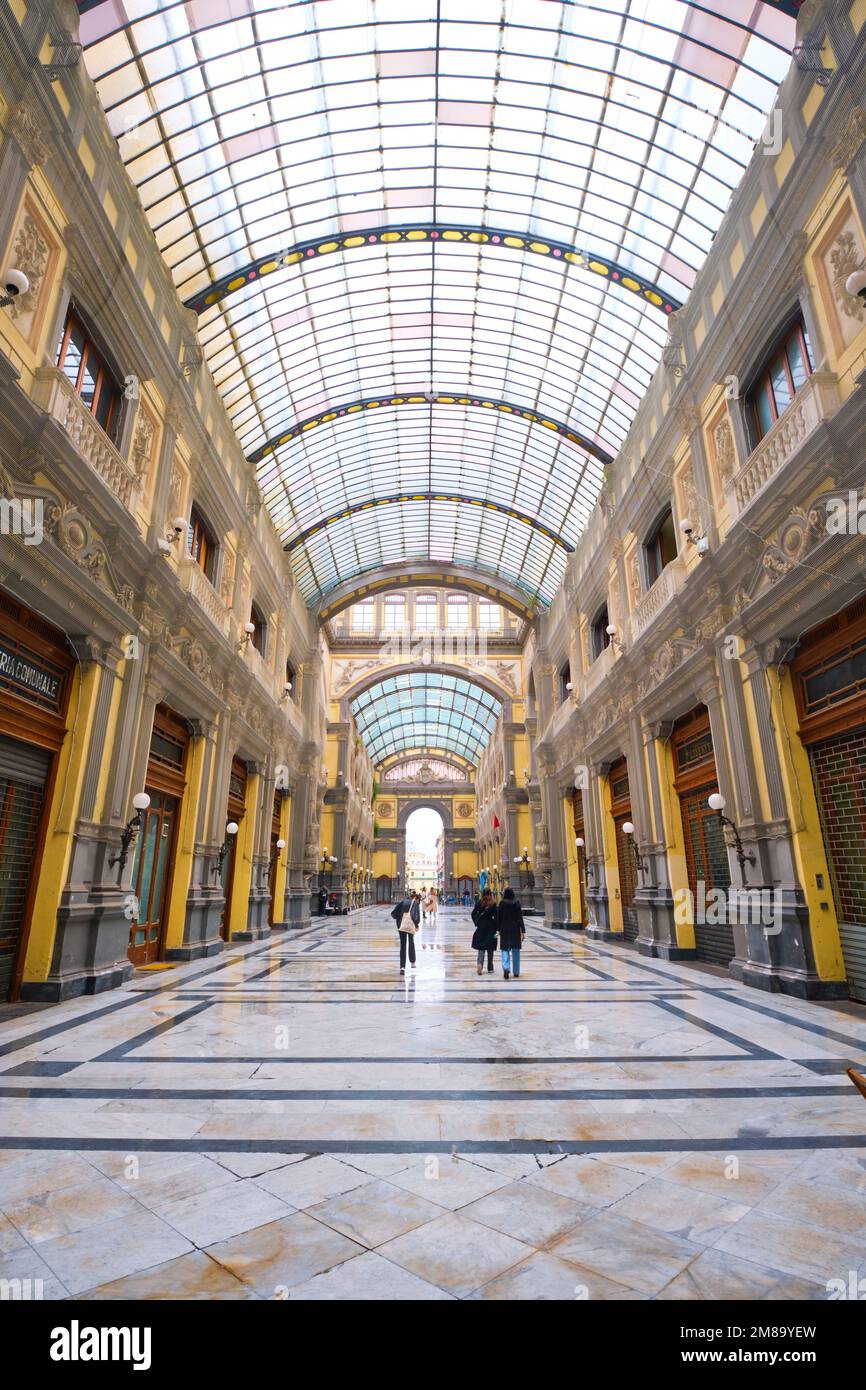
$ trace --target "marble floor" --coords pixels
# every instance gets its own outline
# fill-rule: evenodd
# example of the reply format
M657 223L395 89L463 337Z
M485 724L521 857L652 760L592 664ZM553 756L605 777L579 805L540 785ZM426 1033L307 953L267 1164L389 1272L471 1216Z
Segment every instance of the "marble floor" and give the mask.
M0 1020L0 1280L34 1279L43 1298L130 1299L827 1299L836 1279L850 1288L866 1276L866 1105L843 1073L850 1064L866 1071L866 1009L821 1006L737 986L721 971L663 963L530 921L521 979L476 973L468 912L448 909L417 938L417 968L399 977L395 926L380 907L226 951L224 956L138 977L120 991Z

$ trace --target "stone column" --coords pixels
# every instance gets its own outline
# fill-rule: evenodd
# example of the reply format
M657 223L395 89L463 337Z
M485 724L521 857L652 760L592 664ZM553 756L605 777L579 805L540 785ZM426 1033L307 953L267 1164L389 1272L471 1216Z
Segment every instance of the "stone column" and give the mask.
M130 845L125 866L111 866L108 861L119 853L121 832L133 813L126 778L123 799L117 794L118 815L112 811L124 731L130 727L141 684L143 662L130 662L122 669L120 649L83 636L73 640L82 669L98 667L98 688L67 878L59 903L51 969L47 979L36 986L24 987L22 998L56 1001L114 988L132 976L133 968L128 959L130 920L125 914L135 853L135 842ZM112 730L110 721L118 680L126 682L117 726ZM101 803L97 798L107 756L110 760L109 783Z
M560 792L551 755L539 750L539 761L542 820L540 828L541 840L538 857L538 865L543 882L545 924L560 925L568 921L570 908L564 841L564 828Z

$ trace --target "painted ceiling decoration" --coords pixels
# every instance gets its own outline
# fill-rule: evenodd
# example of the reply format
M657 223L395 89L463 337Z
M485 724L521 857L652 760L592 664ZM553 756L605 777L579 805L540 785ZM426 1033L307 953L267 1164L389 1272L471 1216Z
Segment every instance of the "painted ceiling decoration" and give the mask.
M460 755L475 764L486 745L503 706L495 696L470 680L439 672L418 671L398 674L372 685L350 703L360 733L375 765L392 754L429 747Z
M536 608L551 602L601 487L603 460L619 450L662 354L669 311L685 301L763 128L794 46L796 5L763 0L471 0L105 0L79 7L86 62L180 297L197 308L203 352L245 453L256 461L263 496L309 604L388 564L430 562L509 582ZM378 404L341 416L339 402Z

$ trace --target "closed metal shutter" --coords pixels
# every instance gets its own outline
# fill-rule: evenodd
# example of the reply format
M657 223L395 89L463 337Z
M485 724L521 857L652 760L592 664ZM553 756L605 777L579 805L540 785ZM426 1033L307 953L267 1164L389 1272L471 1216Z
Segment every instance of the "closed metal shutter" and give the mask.
M622 826L629 817L624 816L615 820L616 841L621 904L623 919L623 934L626 940L633 941L637 939L639 928L637 914L633 901L637 885L636 876L636 867L632 842L634 837L625 835L622 830Z
M825 845L830 866L834 899L838 917L841 942L851 997L866 1003L866 728L862 727L814 745L809 750Z
M680 797L689 883L695 904L706 904L706 916L727 918L726 910L706 903L706 896L713 890L721 889L727 895L730 885L729 865L723 830L717 814L708 808L707 799L710 793L718 789L715 782ZM736 954L733 930L727 919L719 922L694 922L696 958L726 967Z
M51 764L51 753L0 735L0 1001L9 998L31 881L44 799L44 790Z

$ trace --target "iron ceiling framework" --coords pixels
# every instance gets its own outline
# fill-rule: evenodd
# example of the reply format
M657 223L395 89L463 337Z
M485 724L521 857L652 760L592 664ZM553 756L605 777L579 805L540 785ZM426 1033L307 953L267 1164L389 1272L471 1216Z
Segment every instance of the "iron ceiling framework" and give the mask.
M642 0L472 0L327 0L274 4L241 0L106 0L80 6L87 64L180 296L199 310L204 353L243 448L256 461L265 500L288 547L302 592L314 604L349 579L404 560L464 566L515 583L533 604L549 602L599 490L604 459L619 448L662 352L668 311L686 298L764 124L793 49L795 4ZM340 412L341 402L373 402L377 409ZM475 398L521 408L481 412ZM537 419L559 422L561 430L540 430Z
M419 671L397 674L372 685L351 702L351 709L370 756L376 765L392 754L429 747L456 754L475 764L488 741L502 708L501 701L471 680L439 672Z

